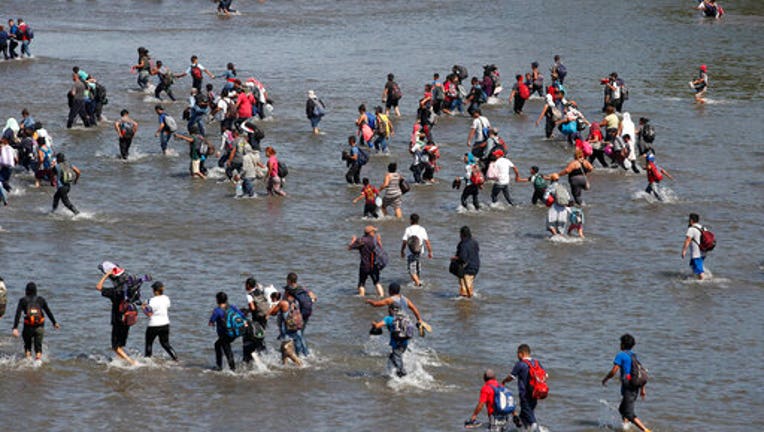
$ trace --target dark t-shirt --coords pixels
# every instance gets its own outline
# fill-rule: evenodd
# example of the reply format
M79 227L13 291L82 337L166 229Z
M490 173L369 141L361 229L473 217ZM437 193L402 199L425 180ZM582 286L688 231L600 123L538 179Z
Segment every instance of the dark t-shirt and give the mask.
M521 360L514 365L511 374L517 382L518 388L518 395L522 398L529 399L531 398L532 390L529 384L530 377L529 372L530 368L529 368L528 364Z
M393 81L388 81L385 85L386 92L388 100L397 100L397 99L394 94L394 88L397 84Z
M374 252L375 238L369 235L364 235L356 240L351 246L351 249L358 249L361 257L360 268L365 271L371 271L373 268L374 260L373 256Z
M470 238L461 241L458 245L456 254L465 264L465 274L471 275L475 275L478 273L480 265L479 252L479 245L474 239Z

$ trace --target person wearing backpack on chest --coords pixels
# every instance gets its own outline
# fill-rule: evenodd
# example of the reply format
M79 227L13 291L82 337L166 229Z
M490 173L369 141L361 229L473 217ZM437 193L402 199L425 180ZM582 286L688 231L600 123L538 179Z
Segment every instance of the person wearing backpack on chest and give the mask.
M471 86L470 91L465 100L469 103L467 112L471 114L477 110L479 110L481 105L485 103L487 99L486 93L480 84L477 77L471 77Z
M356 185L360 183L360 176L361 170L368 160L368 153L358 147L355 135L348 136L348 143L349 149L343 153L343 159L346 163L348 170L345 175L345 178L348 184L354 184Z
M384 317L381 321L372 322L372 329L379 329L386 327L390 333L390 340L389 344L392 350L388 358L390 365L396 370L396 375L400 378L407 375L403 361L403 355L408 348L409 340L415 336L417 329L423 325L422 319L419 311L415 304L399 292L401 288L399 284L394 282L389 285L388 289L389 297L381 300L367 300L366 303L374 307L388 307L388 316ZM409 312L413 313L416 319L416 325L412 323L409 316Z
M635 414L635 403L640 395L643 400L646 396L647 371L643 368L636 355L631 351L635 344L635 340L633 336L629 334L623 334L620 339L620 346L621 350L615 357L612 368L609 372L602 380L602 385L605 386L608 380L612 378L620 371L621 389L622 400L619 406L619 412L623 421L623 430L627 430L629 422L635 425L640 431L651 432Z
M466 211L468 208L468 198L472 197L473 208L477 211L480 209L479 196L480 190L485 182L485 178L483 174L479 163L472 153L466 153L463 158L465 165L465 173L464 177L459 177L455 180L456 188L464 181L465 185L460 198L461 205Z
M519 419L515 413L516 407L514 398L509 390L497 381L495 372L491 369L487 369L483 376L484 384L481 389L478 402L471 416L465 423L465 428L470 429L474 429L482 427L482 423L476 419L485 406L489 423L489 430L494 431L504 431L507 423L510 416L517 427L520 428Z
M535 410L539 399L543 399L547 397L548 393L548 387L546 383L547 374L538 360L531 357L531 348L526 344L520 344L517 349L517 356L518 360L514 366L510 374L502 382L503 385L516 379L518 387L518 396L520 400L520 411L519 418L523 427L530 431L538 431L539 429L537 420L535 414Z
M119 138L119 144L120 156L123 160L127 160L129 155L129 151L133 138L138 130L138 123L129 117L129 112L124 108L120 113L121 118L113 124L114 126Z
M269 310L269 316L276 316L278 321L279 331L279 336L278 338L281 342L282 363L285 364L290 360L297 365L301 366L302 362L296 352L297 348L302 346L302 336L301 331L303 327L302 314L299 303L294 296L294 291L285 291L284 296Z
M348 250L358 250L360 255L359 273L358 280L358 293L362 298L365 294L365 283L370 276L378 296L382 297L384 293L382 285L379 282L380 272L383 267L383 262L386 257L378 256L384 254L384 250L382 246L381 236L377 234L377 228L373 226L369 225L364 228L364 235L360 238L353 236L348 246Z
M224 354L226 357L230 370L235 372L235 360L231 348L231 343L238 337L243 335L248 324L245 315L234 305L228 303L228 297L226 293L221 291L216 294L216 299L217 307L213 310L208 323L209 326L215 326L218 337L214 345L216 361L216 370L222 371L222 358Z
M297 355L306 357L310 355L305 336L305 330L312 315L314 305L317 301L317 296L310 290L304 288L297 283L298 277L296 273L290 272L286 278L286 284L283 289L287 298L292 297L297 301L302 319L302 326L299 332L300 338L295 340L295 350Z
M703 280L705 276L704 266L704 262L707 252L713 250L716 244L715 235L705 227L700 224L700 216L695 213L690 213L688 223L688 227L682 249L681 256L684 259L689 248L690 254L690 266L693 272L699 280Z
M113 350L118 356L132 365L137 364L124 350L128 337L130 328L137 321L137 306L140 302L140 287L143 281L150 280L150 275L139 278L127 275L124 269L109 261L103 261L98 267L104 274L96 285L96 290L100 291L102 296L108 298L112 303L111 312L111 345ZM107 279L111 281L113 286L109 288L103 288Z
M75 215L79 214L78 210L71 202L68 195L72 185L77 183L81 175L81 171L75 166L68 162L63 152L56 155L56 165L52 168L57 182L57 189L53 197L52 212L56 211L60 201Z
M35 356L35 360L41 360L42 356L42 347L44 335L44 324L46 316L50 319L53 324L55 329L59 329L60 325L55 319L47 304L46 300L42 297L37 295L37 285L33 282L29 282L26 286L25 293L25 297L19 300L15 315L12 332L14 338L19 336L18 328L22 312L24 315L24 327L22 333L24 344L25 357L31 360L32 348L34 348Z

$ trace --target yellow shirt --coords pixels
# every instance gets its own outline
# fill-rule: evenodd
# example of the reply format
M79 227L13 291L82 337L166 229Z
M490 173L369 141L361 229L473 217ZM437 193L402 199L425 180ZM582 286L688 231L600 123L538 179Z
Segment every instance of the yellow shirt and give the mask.
M606 123L606 129L617 129L618 127L620 122L618 117L615 113L607 115L604 119Z

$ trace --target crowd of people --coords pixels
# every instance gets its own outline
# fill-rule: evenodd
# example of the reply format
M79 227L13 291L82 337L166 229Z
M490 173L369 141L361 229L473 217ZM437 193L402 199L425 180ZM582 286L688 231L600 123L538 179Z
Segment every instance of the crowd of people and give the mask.
M603 78L603 118L591 123L580 110L565 82L568 71L559 55L554 57L547 83L537 61L530 64L530 71L516 74L508 97L514 115L525 115L526 101L535 95L543 102L535 125L545 122L544 133L548 139L558 135L570 145L574 157L557 172L542 173L537 166L531 166L527 177L509 157L510 147L484 113L485 105L499 98L503 89L497 65L485 65L482 76L470 76L465 66L454 65L442 81L436 72L419 97L407 149L412 159L410 180L399 171L397 163L389 163L382 182L378 187L360 173L374 153L387 154L400 126L402 90L390 72L381 92L381 105L369 109L362 103L342 158L347 165L346 182L362 187L354 202L364 200L363 218L403 217L403 197L412 191L411 183L437 182L441 146L436 139L438 121L447 116L466 115L470 118L463 161L465 174L452 180L452 188L461 189L460 202L463 208L481 209L479 194L487 182L493 182L489 200L496 206L501 195L510 207L519 201L511 192L511 181L532 185L531 204L547 206L547 229L551 235L584 235L584 192L589 190L595 162L604 168L647 173L647 193L662 200L661 180L672 175L656 164L655 129L645 116L635 124L625 109L630 89L616 71ZM218 76L203 66L194 54L184 72L176 73L161 61L152 59L148 49L140 46L134 67L138 86L161 101L163 93L174 102L176 80L191 77L191 88L182 119L187 121L185 134L179 131L178 123L161 103L153 105L158 127L153 130L163 154L173 139L188 144L191 178L207 179L209 169L205 164L211 157L236 189L236 196L256 196L255 183L260 179L269 195L285 196L285 178L289 172L273 146L265 146L263 159L260 154L264 134L256 122L269 114L273 107L263 84L255 78L240 79L232 62ZM237 368L231 345L236 339L242 338L242 361L249 362L265 350L269 318L274 317L282 362L300 365L310 352L304 335L317 295L297 283L297 275L289 272L282 292L249 277L244 283L244 307L238 308L225 292L217 292L208 324L216 328L215 366L222 370L224 357L231 371ZM0 136L0 198L6 206L13 171L33 171L36 188L44 183L56 188L52 209L62 203L75 214L79 213L68 197L83 173L62 153L54 151L53 140L42 124L23 108L20 121L9 118ZM390 336L389 365L399 378L408 374L402 358L413 338L431 330L418 307L392 282L385 291L379 278L389 259L376 226L367 225L361 237L352 237L347 247L360 253L357 293L364 297L369 277L378 299L365 301L372 307L388 307L388 315L372 323L371 334L378 335L386 328ZM129 333L141 312L147 316L144 353L150 358L155 338L173 361L180 358L170 343L169 298L161 281L151 283L153 296L147 301L141 299L140 287L152 277L131 275L114 263L106 261L99 266L103 273L95 288L111 302L111 346L117 356L130 364L136 363L125 350ZM479 402L465 427L478 427L477 415L486 407L491 427L502 427L511 421L519 428L536 431L535 405L547 395L546 372L525 343L517 348L518 363L500 384L494 371L486 369ZM603 384L620 372L622 401L619 411L623 419L643 430L648 430L634 412L634 401L645 394L646 375L632 350L636 340L627 333L621 337L621 350ZM72 71L67 129L79 118L87 129L103 121L102 112L108 101L104 85L76 65ZM34 282L29 282L15 313L13 333L16 337L22 313L25 356L41 359L45 317L58 329L59 325ZM449 272L457 278L459 296L472 299L480 266L480 247L468 226L461 226L457 248L450 259ZM413 286L422 286L422 257L434 258L431 241L418 213L411 213L399 248ZM692 212L681 253L683 259L689 250L692 272L704 279L703 259L713 247L713 236ZM16 26L11 19L8 33L0 25L0 47L6 59L16 57L15 48L21 42L21 55L30 56L31 30L20 18ZM119 157L126 160L140 126L124 108L113 125L117 135ZM320 134L319 123L327 112L324 102L310 89L304 109L313 134ZM702 104L709 84L706 65L701 65L699 77L690 82L697 102ZM504 384L517 380L519 403L517 407ZM705 12L713 8L717 17L724 12L714 0L699 3ZM218 95L203 78L226 80ZM219 12L230 14L230 2L220 1ZM219 132L205 130L212 119L219 124ZM0 299L6 299L5 284L0 280ZM559 180L566 175L568 186Z

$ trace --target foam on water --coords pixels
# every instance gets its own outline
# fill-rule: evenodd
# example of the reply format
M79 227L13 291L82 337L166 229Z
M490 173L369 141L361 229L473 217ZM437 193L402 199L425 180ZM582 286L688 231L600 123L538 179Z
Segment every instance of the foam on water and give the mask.
M658 199L654 194L646 192L642 190L631 193L631 201L639 201L644 200L651 204L656 203L674 204L679 202L679 199L675 192L671 189L666 187L660 187L658 194L661 196Z
M586 242L588 240L585 238L581 238L576 235L564 235L558 234L547 238L551 243L570 244L581 244Z
M440 391L447 389L452 389L456 387L437 382L433 376L424 369L425 366L437 367L441 365L434 350L418 348L415 343L410 343L408 349L403 356L403 361L408 375L399 378L388 363L386 371L389 377L387 382L387 386L396 392L403 392L431 390L436 388Z

